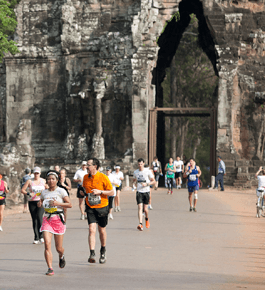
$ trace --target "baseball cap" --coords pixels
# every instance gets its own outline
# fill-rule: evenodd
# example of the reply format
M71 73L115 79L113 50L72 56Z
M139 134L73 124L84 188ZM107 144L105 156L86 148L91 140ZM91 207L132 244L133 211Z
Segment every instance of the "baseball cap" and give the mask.
M40 167L34 167L33 172L34 173L41 173L41 171Z
M82 166L85 165L87 165L87 163L88 162L84 161L82 162Z
M111 170L111 167L107 166L106 169L107 171Z

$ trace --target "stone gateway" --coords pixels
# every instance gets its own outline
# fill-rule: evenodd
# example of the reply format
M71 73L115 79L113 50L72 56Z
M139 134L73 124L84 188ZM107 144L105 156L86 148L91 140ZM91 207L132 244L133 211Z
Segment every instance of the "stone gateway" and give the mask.
M31 140L30 154L35 151L36 163L44 165L54 164L59 162L67 164L79 162L90 156L107 160L117 160L127 168L139 158L148 159L148 138L149 110L163 103L163 93L161 87L165 74L165 70L170 64L182 35L189 23L189 14L194 13L199 21L200 44L213 64L214 69L219 78L218 93L216 97L217 117L217 151L227 164L227 177L225 182L232 184L236 178L252 183L251 177L264 159L265 133L265 118L263 105L265 101L265 13L264 0L255 1L241 0L111 0L21 0L15 10L18 23L14 38L18 45L21 53L14 56L8 54L0 68L0 140L2 148L15 142L19 147L22 139L17 130L24 119L31 124L27 138ZM181 19L166 24L177 11Z

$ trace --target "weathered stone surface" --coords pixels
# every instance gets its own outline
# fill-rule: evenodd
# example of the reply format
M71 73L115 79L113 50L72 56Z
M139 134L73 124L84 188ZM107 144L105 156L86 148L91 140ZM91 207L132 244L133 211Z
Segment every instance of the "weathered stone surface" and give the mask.
M65 163L77 163L91 155L110 160L121 160L126 168L140 157L148 158L148 133L149 109L163 104L163 92L161 84L184 31L189 23L189 14L195 13L199 21L200 44L208 56L219 79L218 96L215 103L218 107L217 126L217 151L226 161L255 160L264 160L265 123L263 110L265 86L264 66L265 62L265 11L263 1L255 2L246 0L242 1L186 0L178 1L158 0L117 1L105 0L101 1L91 0L72 1L59 0L53 1L21 0L16 9L18 23L15 38L19 45L21 53L13 57L6 54L5 63L0 66L0 142L13 142L17 140L16 131L21 119L31 120L32 128L32 145L35 149L37 162L45 166L53 160L59 160ZM171 21L163 32L164 25L176 12L180 12L180 21ZM131 158L124 157L127 150L132 150ZM228 167L235 168L242 166L234 163ZM99 107L96 100L100 100ZM159 36L158 46L156 42Z

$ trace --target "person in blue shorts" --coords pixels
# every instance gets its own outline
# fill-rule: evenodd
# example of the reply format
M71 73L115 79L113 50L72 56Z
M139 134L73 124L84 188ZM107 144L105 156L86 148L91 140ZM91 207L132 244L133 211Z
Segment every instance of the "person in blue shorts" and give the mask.
M188 187L190 208L190 212L194 211L195 212L197 211L196 208L198 198L198 194L199 186L198 179L201 175L201 171L199 167L200 166L197 166L195 161L192 157L190 160L190 165L186 167L185 172L185 176L188 180ZM194 202L192 205L192 193L194 193Z

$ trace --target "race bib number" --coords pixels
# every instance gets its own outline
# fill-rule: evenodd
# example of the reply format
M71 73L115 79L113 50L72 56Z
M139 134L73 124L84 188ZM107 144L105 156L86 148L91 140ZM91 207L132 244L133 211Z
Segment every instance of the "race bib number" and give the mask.
M158 167L154 167L154 172L157 172L158 171Z
M0 191L0 196L4 194L4 191Z
M93 206L93 205L97 205L101 203L101 196L95 196L91 194L89 194L88 197L89 204Z
M174 174L174 172L170 171L168 171L169 176L170 175Z
M50 206L50 202L54 200L52 199L47 199L43 201L43 205L45 212L49 213L53 213L57 211L57 207L56 206L54 207L55 206Z
M190 176L190 181L196 181L197 176L193 174L191 175Z

